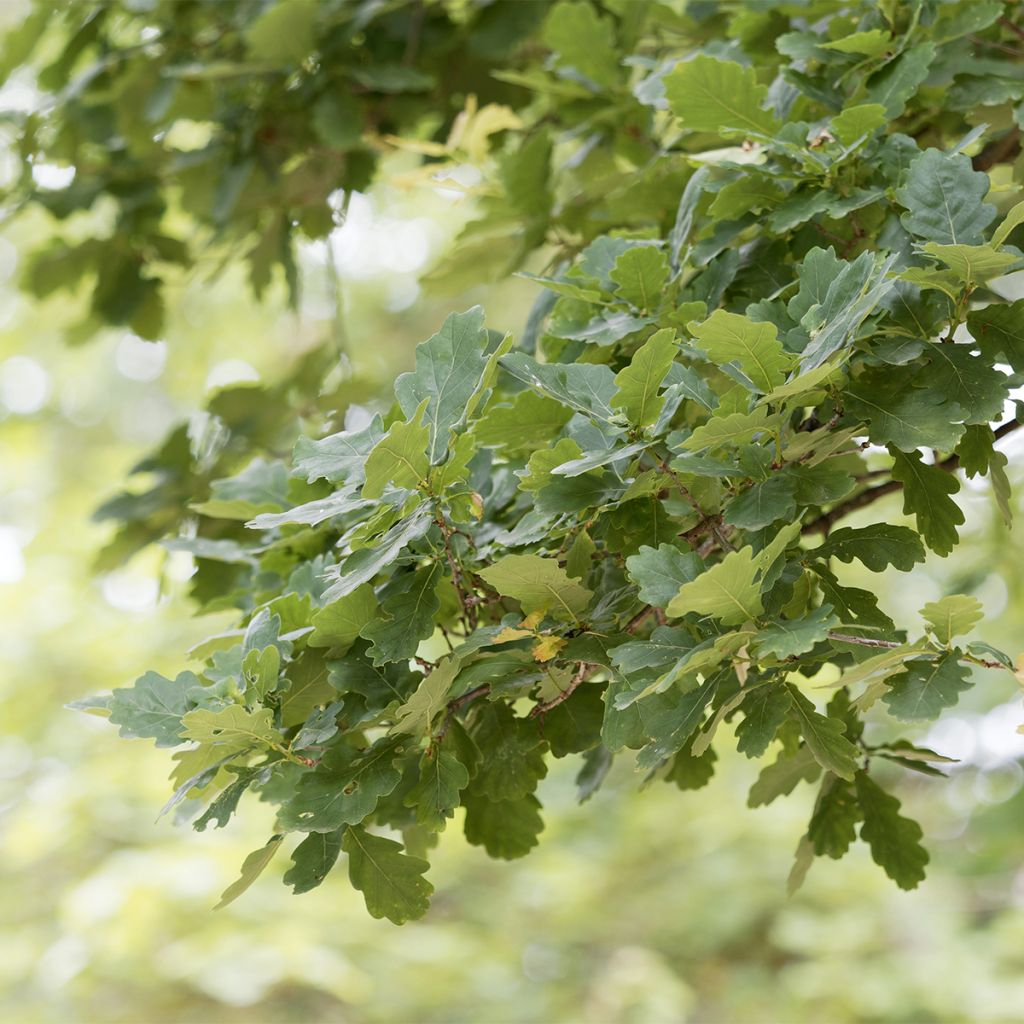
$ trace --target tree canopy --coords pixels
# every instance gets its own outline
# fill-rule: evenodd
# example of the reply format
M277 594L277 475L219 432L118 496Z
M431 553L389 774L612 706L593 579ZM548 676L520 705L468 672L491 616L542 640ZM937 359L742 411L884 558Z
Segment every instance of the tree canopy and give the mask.
M382 151L420 154L423 181L469 162L479 171L479 211L437 277L465 283L532 267L539 298L521 330L493 329L478 306L450 315L394 384L394 399L345 415L345 391L329 373L335 350L317 349L275 388L234 388L213 398L216 439L199 445L183 426L141 468L159 479L153 490L124 493L101 511L125 524L108 560L160 538L196 559L193 594L201 610L237 609L239 626L189 651L192 667L172 679L153 673L82 706L107 713L122 733L176 748L172 805L187 801L199 830L221 826L254 795L279 807L276 830L223 896L233 900L285 846L296 893L316 887L341 856L372 915L402 923L428 908L428 852L460 806L468 841L503 859L529 853L544 826L535 790L551 759L578 755L580 800L597 790L615 757L632 756L643 777L694 790L713 776L718 726L733 721L740 753L767 761L747 801L758 808L807 783L820 787L790 881L797 886L815 856L841 857L858 836L898 886L917 886L928 858L920 829L890 792L891 768L937 774L946 758L904 735L939 716L987 671L1015 669L1009 655L972 636L984 613L975 597L954 593L923 606L917 632L900 631L872 593L844 582L843 562L904 572L957 545L962 477L983 478L1009 518L1006 457L996 444L1019 425L1013 396L1024 372L1023 304L1009 301L1000 279L1022 267L1017 190L1020 31L1004 3L771 4L561 3L72 6L59 26L46 5L6 56L10 65L50 46L40 82L57 100L24 120L21 202L107 221L109 233L40 252L28 278L37 290L94 278L93 317L158 334L162 263L246 258L257 294L278 264L294 280L292 241L329 232L338 191L365 186ZM907 522L871 521L875 499L901 491ZM64 188L48 188L35 167L74 165Z

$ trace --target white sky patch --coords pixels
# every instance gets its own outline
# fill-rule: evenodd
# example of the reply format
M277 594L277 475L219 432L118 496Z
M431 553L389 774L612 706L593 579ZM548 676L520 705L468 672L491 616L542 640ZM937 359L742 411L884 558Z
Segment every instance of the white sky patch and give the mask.
M150 611L156 607L159 596L159 585L155 578L129 574L124 572L110 573L103 578L100 584L101 593L108 604L120 611L135 613L142 613Z
M33 165L32 176L39 188L46 190L60 190L68 187L74 179L76 172L76 168L72 166L64 166L53 164L42 163Z
M228 359L215 364L210 370L206 379L205 385L208 390L244 382L258 382L260 378L258 371L247 361L239 359Z
M26 415L40 411L50 394L50 377L40 363L29 356L12 356L0 365L0 403L13 413Z
M161 341L153 342L146 341L132 334L126 334L119 343L115 355L116 366L120 374L129 379L141 382L149 382L157 379L163 372L167 357L167 344Z
M404 219L381 214L376 210L372 199L360 193L352 193L342 224L331 233L329 241L340 273L345 277L364 280L387 274L416 274L423 271L431 258L435 225L425 218Z
M23 552L20 532L11 526L0 526L0 585L18 583L23 579L26 569L26 564Z

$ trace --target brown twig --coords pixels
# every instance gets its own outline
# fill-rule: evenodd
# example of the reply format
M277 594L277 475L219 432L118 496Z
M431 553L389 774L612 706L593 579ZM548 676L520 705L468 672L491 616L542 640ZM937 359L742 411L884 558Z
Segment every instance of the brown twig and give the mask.
M463 610L463 618L467 631L470 632L476 628L478 620L475 602L471 600L469 590L466 586L462 571L455 557L451 543L452 531L448 525L442 513L438 510L435 515L434 521L438 526L442 535L445 554L452 574L453 582L459 597Z
M555 707L566 701L572 694L599 666L592 665L581 661L575 673L566 688L550 700L539 703L530 712L530 718L539 718Z
M902 481L889 480L884 483L864 490L843 502L831 510L805 524L802 529L802 534L827 533L834 522L857 510L873 503L883 497L902 489ZM960 458L956 453L933 465L937 468L953 473L960 465ZM1023 426L1019 421L1014 420L1003 424L994 433L994 440L999 440Z
M997 19L999 24L1009 30L1020 38L1024 39L1024 28L1017 25L1004 15Z
M447 713L440 729L434 737L434 742L439 743L444 739L456 714L460 709L474 700L489 693L491 689L490 683L484 683L447 703Z
M987 171L998 164L1013 159L1021 150L1021 132L1019 128L1014 128L990 143L971 159L974 170Z

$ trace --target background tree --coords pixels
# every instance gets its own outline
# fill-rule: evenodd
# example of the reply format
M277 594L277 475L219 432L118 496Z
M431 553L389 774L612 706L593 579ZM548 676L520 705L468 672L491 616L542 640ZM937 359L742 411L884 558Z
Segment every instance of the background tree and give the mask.
M735 717L742 754L779 753L750 792L753 806L823 778L793 878L798 883L814 853L842 856L858 832L900 886L916 885L926 859L917 827L875 781L880 760L934 773L943 758L880 723L866 738L863 721L877 701L899 722L931 721L970 684L969 668L1013 668L998 648L959 640L982 615L975 599L957 594L926 605L914 640L864 591L839 578L832 560L911 570L928 548L946 556L958 539L957 470L989 478L1008 517L1006 458L993 444L1017 427L1005 405L1021 365L1016 309L996 281L1018 267L1016 206L997 221L998 187L1012 193L1015 27L998 4L707 8L685 15L663 4L553 6L522 53L545 61L499 74L533 93L522 112L466 99L460 118L427 134L422 110L396 147L438 161L478 158L485 188L480 218L467 228L448 276L505 272L552 241L546 289L516 342L485 330L478 309L451 316L396 385L397 404L322 440L299 439L290 468L273 455L295 427L293 401L313 434L344 396L323 387L324 349L271 392L248 388L217 396L204 444L180 430L144 468L164 475L156 490L115 500L104 511L128 523L109 558L174 529L199 566L192 593L207 610L238 607L244 624L198 648L206 667L172 680L153 674L88 706L109 711L124 734L197 744L178 755L178 797L209 804L195 825L224 824L248 789L282 805L276 832L242 869L247 884L291 831L306 833L287 878L300 890L319 884L342 850L373 914L401 921L426 909L425 853L457 804L466 807L466 836L498 857L527 853L542 825L534 792L547 757L582 753L581 797L590 796L621 748L639 749L637 765L688 790L709 781L717 726ZM95 22L160 57L162 29L101 11L72 36L62 69L103 52L96 81L120 66ZM428 87L411 77L427 14L400 4L386 46L405 39L399 94ZM833 527L841 518L899 489L916 526ZM237 7L233 28L256 53L291 9ZM213 111L239 101L236 80L285 72L213 63ZM260 191L247 154L222 165L218 181ZM208 225L223 215L189 199L191 179L178 174L183 212ZM25 155L34 167L60 158L38 145L28 118ZM331 24L350 42L364 30L347 5ZM821 682L839 687L824 716L810 699ZM363 107L359 153L383 118ZM981 74L963 75L965 56L993 52ZM401 830L406 849L365 829L366 824ZM262 213L237 222L243 236L264 230ZM307 55L294 76L316 78L322 63ZM298 132L298 151L278 171L310 163ZM974 122L993 107L995 132ZM327 186L310 206L326 210ZM336 95L320 82L308 96Z

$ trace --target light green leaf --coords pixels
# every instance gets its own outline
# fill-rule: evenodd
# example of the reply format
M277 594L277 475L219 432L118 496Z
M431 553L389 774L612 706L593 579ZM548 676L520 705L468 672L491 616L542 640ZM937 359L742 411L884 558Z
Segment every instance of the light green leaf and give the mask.
M219 710L197 709L189 712L181 719L186 738L199 742L241 749L248 747L273 747L283 744L283 737L273 724L273 712L269 707L252 712L239 705L230 705Z
M675 333L670 329L662 329L656 333L639 348L628 365L615 376L615 383L618 389L611 402L613 408L622 409L631 423L637 426L648 426L657 420L665 400L658 392L673 362L678 349L675 339Z
M794 356L784 351L774 323L757 323L743 316L717 309L707 320L700 324L692 321L688 326L698 345L717 366L733 362L737 363L761 394L769 392L784 382L786 372L794 364Z
M438 332L416 348L416 371L400 375L395 384L395 393L406 417L418 424L422 418L429 427L428 462L435 465L442 462L447 451L451 430L463 422L471 410L470 401L478 389L487 364L486 353L488 333L484 326L484 311L479 305L465 312L449 315Z
M388 484L398 487L412 488L425 486L430 464L428 454L430 428L422 421L430 399L425 398L406 422L399 421L393 424L386 435L372 450L366 460L362 496L368 498L380 498Z
M661 250L653 246L634 246L619 255L609 276L616 286L618 295L632 306L642 311L655 311L661 305L664 289L669 277L669 267L667 259Z
M670 107L689 131L723 134L745 134L757 137L772 136L778 131L779 123L771 113L762 108L769 92L766 87L758 83L755 71L751 68L700 54L692 59L681 63L664 78L665 93Z
M724 559L681 587L666 607L666 614L671 617L678 617L691 613L713 617L725 625L739 625L760 615L763 610L759 577L759 564L750 547L726 555Z
M375 618L379 605L373 586L364 583L350 593L327 605L315 613L311 620L314 629L307 639L307 646L317 648L335 648L340 656L346 653L359 635L361 630Z
M757 634L753 641L757 646L758 656L772 655L781 661L806 653L828 636L828 632L840 624L830 605L823 605L803 618L794 620L779 620Z
M413 694L396 712L394 731L399 733L428 734L434 719L446 705L452 685L461 666L460 659L450 656L442 660L420 684Z
M368 912L375 918L386 918L399 925L422 916L426 913L433 887L422 875L430 868L427 861L405 854L400 843L370 833L360 826L351 826L345 830L342 839L342 848L349 857L349 875L352 885L363 893Z
M594 593L568 576L555 560L537 555L520 555L510 554L477 573L500 594L520 601L524 614L548 613L557 618L577 621L589 605Z
M227 906L240 896L250 887L269 864L280 847L284 836L277 833L269 839L265 846L249 854L243 862L240 872L240 877L224 890L219 901L213 909L218 910Z
M880 57L891 49L896 48L896 44L889 32L881 29L870 30L857 32L832 42L818 44L823 49L836 51L846 54L859 54L873 58Z
M991 245L997 248L1001 247L1015 228L1024 222L1024 201L1020 201L1011 208L994 232L991 239Z
M999 252L989 245L967 245L963 244L947 245L934 242L927 242L921 247L923 252L948 266L963 284L972 286L983 283L994 277L1005 274L1012 265L1020 261L1020 257L1010 252Z
M813 782L821 773L821 768L809 746L803 745L795 752L781 751L775 762L763 768L748 795L747 805L752 808L767 805L780 796L789 795L801 781Z
M847 146L853 145L862 136L868 135L889 122L884 105L874 103L867 103L845 108L842 112L831 119L831 132L840 143Z

